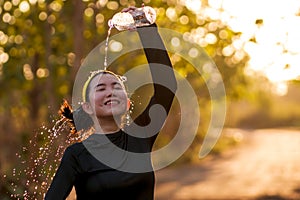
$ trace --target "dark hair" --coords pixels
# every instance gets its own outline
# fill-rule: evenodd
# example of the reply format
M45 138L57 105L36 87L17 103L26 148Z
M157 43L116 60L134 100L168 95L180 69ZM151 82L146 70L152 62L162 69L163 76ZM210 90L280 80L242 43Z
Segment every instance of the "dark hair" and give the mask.
M70 127L70 132L73 134L84 131L88 131L93 125L93 122L90 116L83 110L82 106L73 111L72 107L68 102L67 100L64 100L58 112L62 119L67 122Z

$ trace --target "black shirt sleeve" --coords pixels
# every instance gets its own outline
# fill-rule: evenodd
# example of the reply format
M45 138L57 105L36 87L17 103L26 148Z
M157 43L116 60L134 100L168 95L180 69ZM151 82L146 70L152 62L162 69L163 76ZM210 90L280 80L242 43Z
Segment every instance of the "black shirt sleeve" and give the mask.
M143 45L145 54L148 61L153 81L154 85L154 97L157 103L161 105L165 108L167 113L168 113L172 103L177 87L176 79L174 74L173 67L170 60L168 53L162 40L159 34L155 23L152 25L145 28L139 28L137 29Z
M156 24L145 27L137 28L138 33L142 43L144 50L149 66L153 82L154 93L149 103L145 109L134 121L135 126L146 127L147 125L146 132L147 132L145 137L151 137L153 143L159 131L160 131L165 121L171 107L175 94L177 87L176 79L168 53L162 40L159 34Z
M72 150L74 145L70 146L65 151L60 164L57 170L49 189L46 194L45 196L45 200L65 200L68 196L71 191L75 181L75 178L79 171L78 168L78 164L74 150Z

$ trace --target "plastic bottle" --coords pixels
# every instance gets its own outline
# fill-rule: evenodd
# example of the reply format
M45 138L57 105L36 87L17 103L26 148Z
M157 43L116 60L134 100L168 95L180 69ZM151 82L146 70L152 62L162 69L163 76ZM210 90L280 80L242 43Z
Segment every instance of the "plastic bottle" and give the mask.
M136 9L129 12L120 12L114 15L113 17L108 23L110 27L114 27L120 31L126 30L130 30L134 29L138 27L146 26L150 25L154 23L156 19L156 13L154 9L152 7L148 6L144 6L140 8L136 8Z

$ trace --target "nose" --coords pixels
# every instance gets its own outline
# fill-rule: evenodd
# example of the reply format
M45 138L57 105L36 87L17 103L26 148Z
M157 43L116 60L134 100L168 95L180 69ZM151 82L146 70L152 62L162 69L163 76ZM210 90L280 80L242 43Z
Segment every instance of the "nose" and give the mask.
M107 91L106 96L109 97L115 96L114 88L110 87L108 87L106 91Z

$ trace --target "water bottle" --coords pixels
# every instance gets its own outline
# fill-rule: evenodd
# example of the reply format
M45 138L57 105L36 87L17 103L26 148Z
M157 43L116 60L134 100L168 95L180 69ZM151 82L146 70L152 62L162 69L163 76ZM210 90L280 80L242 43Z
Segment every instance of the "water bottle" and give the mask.
M152 7L148 6L144 6L140 8L136 8L127 12L120 12L114 15L113 17L108 23L110 27L114 27L120 31L126 30L130 30L134 29L138 27L146 26L150 25L154 23L156 19L156 13L154 9Z

